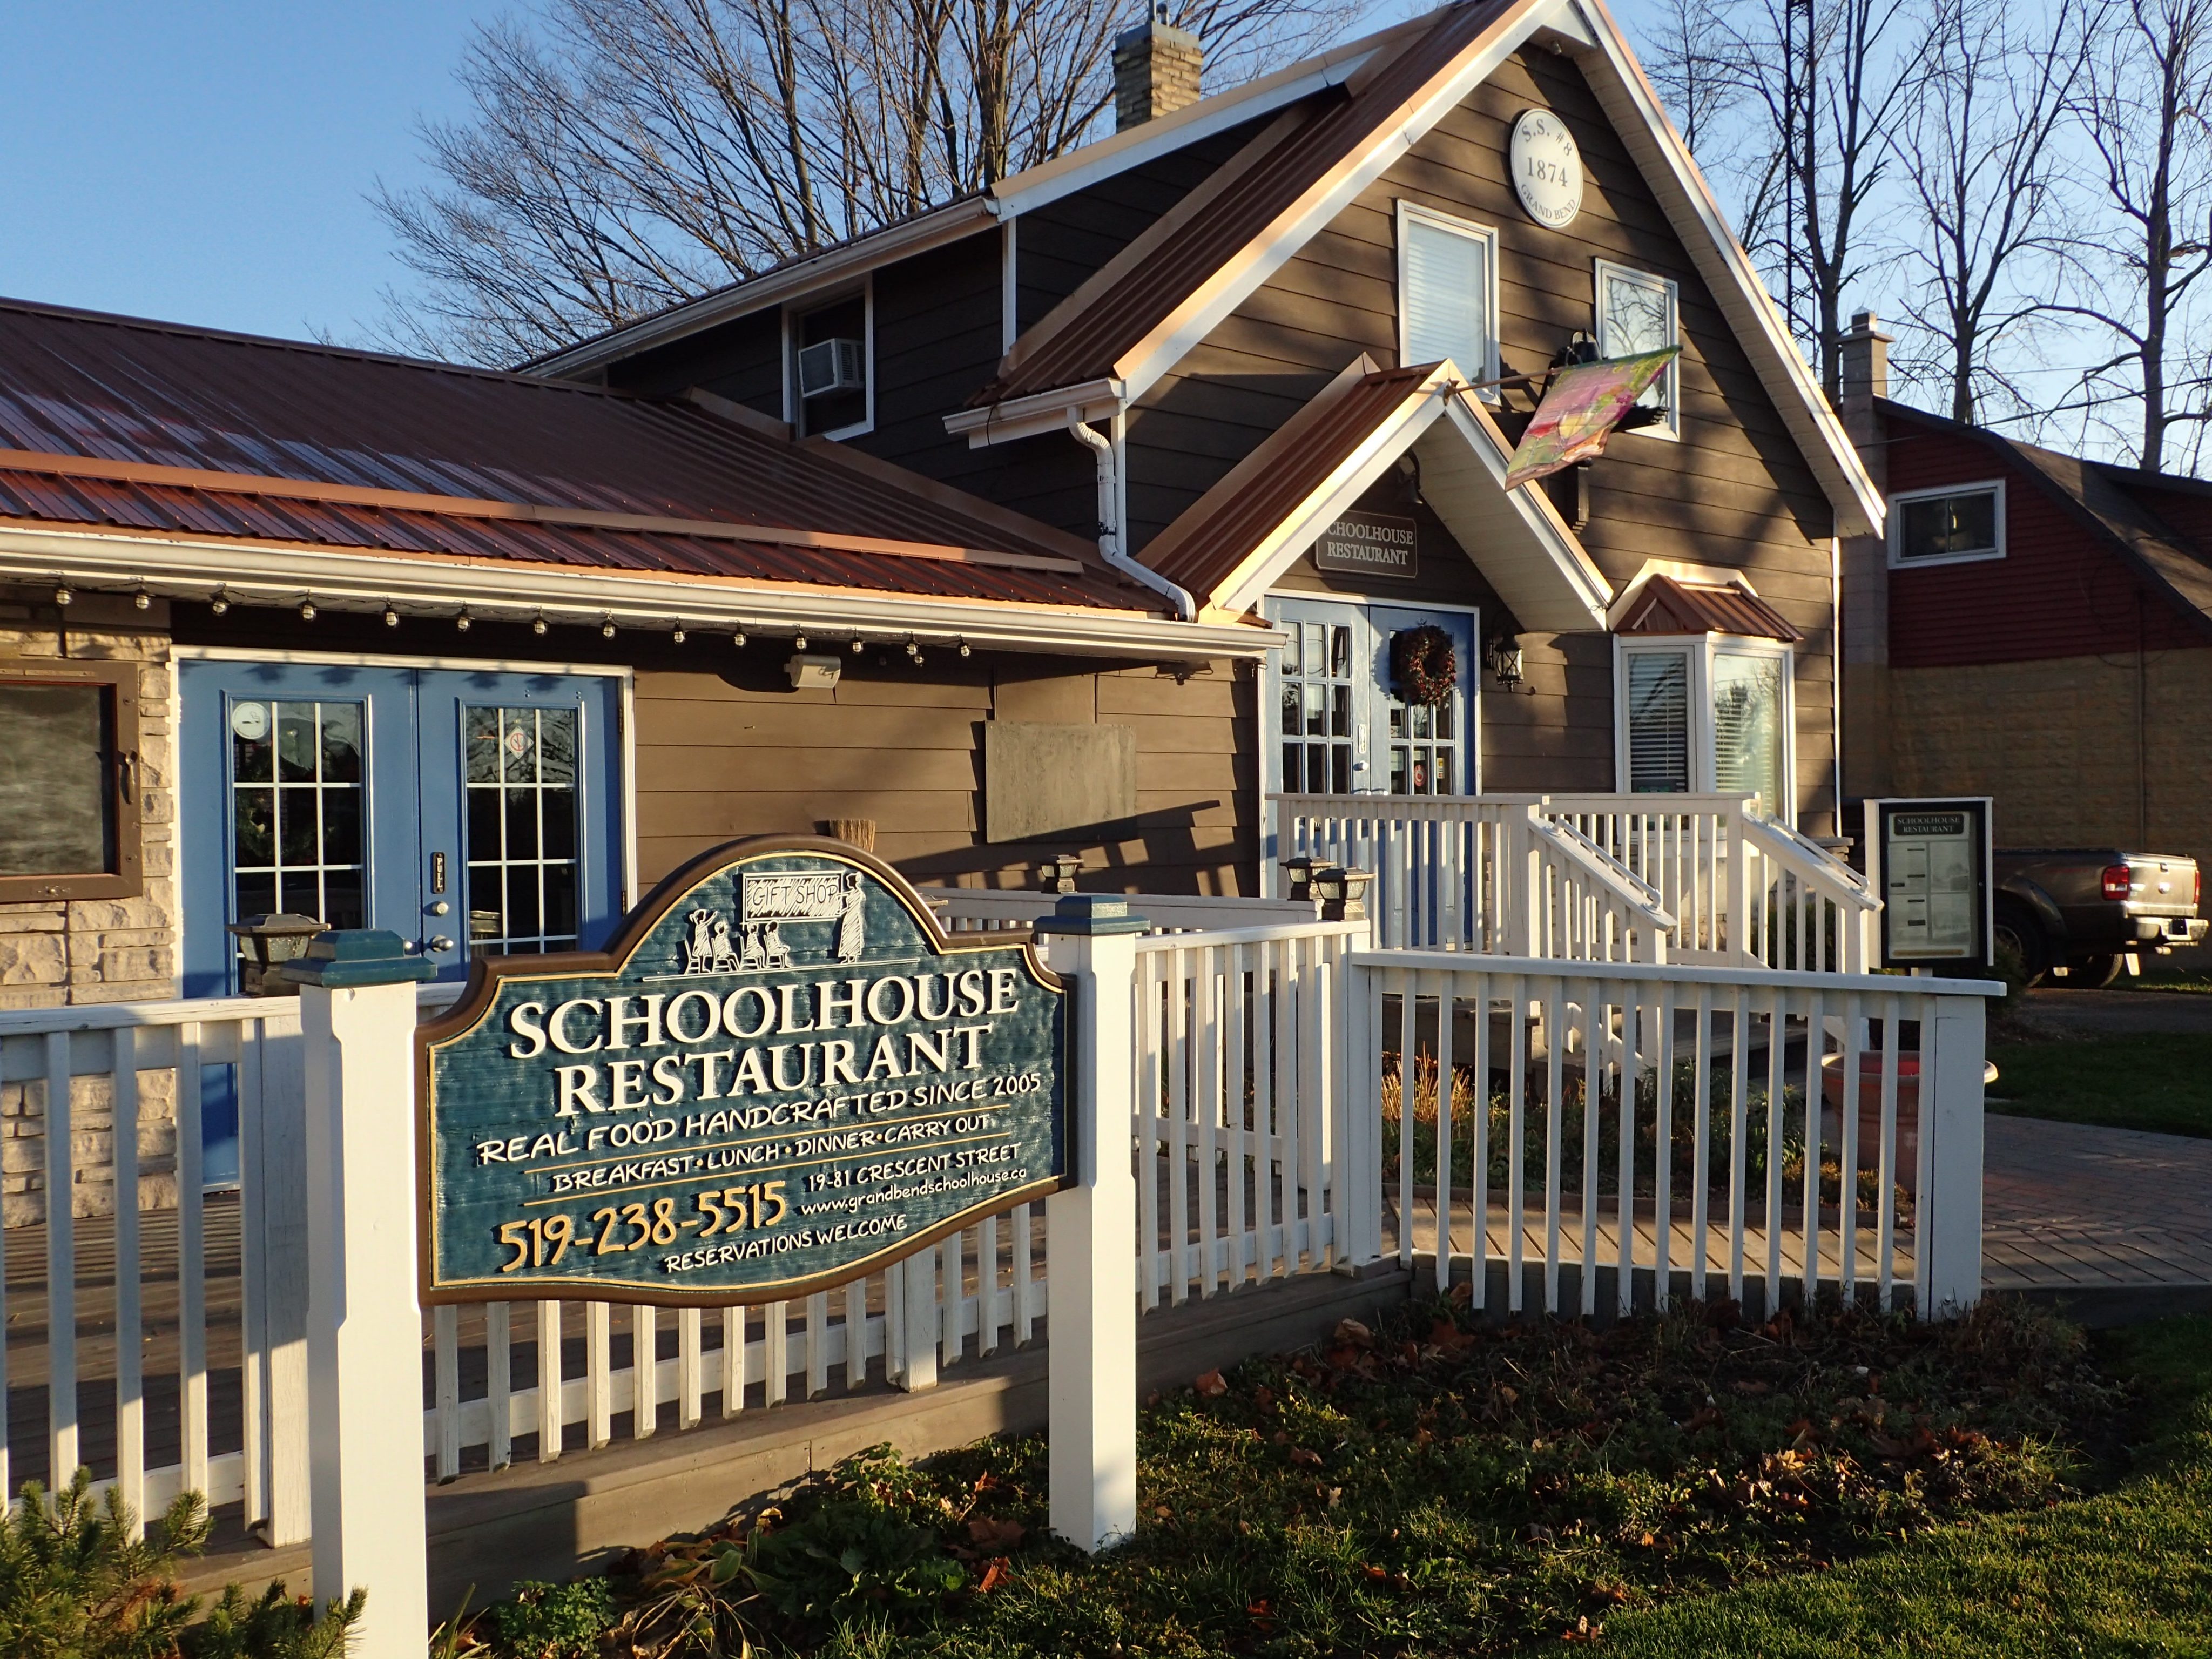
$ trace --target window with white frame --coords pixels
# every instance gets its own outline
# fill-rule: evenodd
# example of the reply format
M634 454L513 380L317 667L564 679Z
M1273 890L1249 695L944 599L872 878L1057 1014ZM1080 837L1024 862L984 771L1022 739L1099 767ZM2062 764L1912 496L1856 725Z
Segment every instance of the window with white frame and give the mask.
M1674 281L1601 260L1595 262L1595 315L1599 354L1608 360L1680 345L1679 286ZM1622 428L1672 439L1680 435L1679 380L1680 362L1678 358L1639 397L1638 404L1660 412L1648 425Z
M1757 795L1760 810L1785 822L1794 821L1793 652L1784 643L1728 635L1617 641L1618 770L1628 793L1745 793Z
M799 435L819 435L837 439L859 435L872 429L872 292L865 289L809 310L787 313L787 417Z
M1470 380L1492 380L1499 374L1498 357L1497 239L1495 230L1401 202L1398 205L1398 266L1401 365L1426 365L1449 357ZM1495 388L1479 394L1494 401Z
M1996 480L1893 494L1889 520L1889 562L1893 568L2002 558L2005 552L2004 482Z

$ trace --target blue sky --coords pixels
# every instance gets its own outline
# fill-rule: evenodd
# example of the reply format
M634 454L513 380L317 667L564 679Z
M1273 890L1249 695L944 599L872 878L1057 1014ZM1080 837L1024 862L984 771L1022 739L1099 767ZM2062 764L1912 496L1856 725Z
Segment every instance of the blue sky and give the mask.
M402 184L423 178L412 129L417 114L459 115L464 105L452 76L472 21L503 8L465 0L230 0L189 4L131 0L0 0L0 295L293 337L319 329L353 338L380 313L380 290L402 279L384 228L363 198L378 176Z

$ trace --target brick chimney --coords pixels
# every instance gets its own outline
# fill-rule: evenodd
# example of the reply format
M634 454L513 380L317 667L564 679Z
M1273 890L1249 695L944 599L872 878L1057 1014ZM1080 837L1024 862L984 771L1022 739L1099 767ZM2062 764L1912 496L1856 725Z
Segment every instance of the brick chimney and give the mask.
M1200 97L1203 47L1198 37L1169 22L1169 7L1159 0L1146 22L1118 35L1113 54L1116 131L1124 131L1196 101Z
M1874 401L1887 398L1887 348L1894 338L1881 331L1876 315L1869 309L1853 313L1850 330L1839 337L1840 416L1855 443L1863 447L1875 441Z

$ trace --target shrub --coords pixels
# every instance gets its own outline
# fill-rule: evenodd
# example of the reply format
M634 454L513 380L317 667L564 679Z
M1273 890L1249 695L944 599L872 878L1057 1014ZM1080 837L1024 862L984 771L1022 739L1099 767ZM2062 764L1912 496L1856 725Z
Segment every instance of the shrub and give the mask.
M513 1599L492 1605L486 1616L495 1650L507 1659L586 1659L599 1650L601 1638L617 1616L610 1585L604 1577L589 1577L559 1585L530 1582L518 1585Z

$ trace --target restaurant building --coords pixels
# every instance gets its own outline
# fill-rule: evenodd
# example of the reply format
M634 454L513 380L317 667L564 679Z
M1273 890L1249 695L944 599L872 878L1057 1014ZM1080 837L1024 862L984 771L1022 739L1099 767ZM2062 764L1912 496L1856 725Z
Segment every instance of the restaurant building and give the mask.
M1741 791L1811 836L1837 827L1837 538L1880 532L1882 504L1609 15L1595 0L1469 0L1215 96L1198 98L1191 39L1156 22L1124 38L1121 131L982 192L641 321L509 374L15 303L0 314L0 1006L237 992L237 918L276 911L396 930L454 978L473 954L590 947L661 873L733 836L823 829L865 841L922 883L1033 887L1041 862L1073 854L1085 887L1238 896L1276 889L1270 794ZM1669 345L1681 355L1601 459L1508 492L1502 478L1549 364Z

